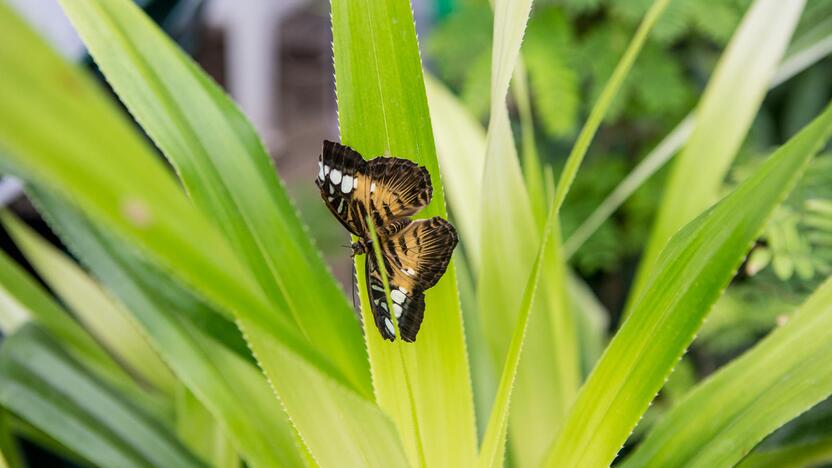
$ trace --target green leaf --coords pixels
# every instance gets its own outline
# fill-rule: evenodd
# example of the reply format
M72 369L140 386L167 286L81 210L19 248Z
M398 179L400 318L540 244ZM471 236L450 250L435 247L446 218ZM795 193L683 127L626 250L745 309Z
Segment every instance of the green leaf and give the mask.
M189 319L192 312L184 309L183 304L206 308L195 297L190 301L173 301L168 299L171 293L162 294L153 285L152 274L161 275L146 266L142 269L143 259L89 223L71 207L46 191L35 190L37 204L44 216L72 250L112 292L119 297L176 375L214 416L246 460L254 466L302 466L293 432L283 411L264 378L255 365L219 343L196 327ZM35 238L33 233L21 231L18 226L18 239L25 235L31 256L45 255L43 241ZM225 326L234 326L230 321Z
M448 183L448 192L455 219L480 219L480 206L469 202L472 194L481 194L482 175L485 147L485 136L481 126L471 118L459 101L435 80L427 80L432 117L436 123L437 146L444 178ZM522 364L527 361L534 363L551 361L552 351L550 328L542 301L537 301L534 306L541 309L531 315L524 352L526 356L521 362L518 373L526 376L525 380L518 380L516 392L523 392L524 398L513 398L510 417L515 418L519 445L514 449L518 456L535 457L535 446L539 452L550 442L551 414L557 414L557 403L552 397L557 377L550 366L542 370L541 366ZM494 360L492 343L487 343L483 327L498 331L501 329L486 322L473 297L466 301L463 296L463 306L467 306L466 313L471 309L470 320L466 320L466 331L474 369L478 414L485 416L494 403L493 374L501 369L491 369ZM588 290L576 291L587 286L569 283L570 295L583 305L574 309L579 323L590 338L580 343L588 348L587 355L580 358L592 365L600 353L601 340L606 329L600 317L597 302ZM467 254L474 264L482 253L477 247L479 224L459 222L460 235ZM515 327L517 318L507 318L503 330ZM541 430L530 431L531 424L536 424ZM512 283L517 288L524 288L521 284ZM504 257L504 261L514 260L510 257ZM555 294L547 292L548 298Z
M387 155L410 159L426 167L431 175L433 187L433 201L419 216L446 216L445 199L428 111L418 47L410 3L405 0L358 2L350 0L333 0L332 5L333 47L341 140L367 157ZM419 466L419 453L424 453L428 466L472 466L476 453L476 438L472 392L453 261L442 280L426 293L426 308L419 336L414 344L385 342L374 327L367 299L363 257L356 262L364 326L377 402L392 418L402 438L410 464ZM402 347L403 360L394 349L397 345Z
M115 393L67 355L46 333L31 325L27 325L5 340L0 351L0 404L19 415L91 462L103 466L137 467L154 466L199 467L206 466L186 449L170 431Z
M623 466L732 466L739 462L763 437L832 394L832 362L828 358L832 348L832 278L830 278L794 313L786 324L773 332L749 351L720 370L694 389L659 422Z
M3 214L0 220L28 261L55 294L73 311L75 316L92 335L121 362L139 375L142 381L150 383L172 398L177 382L130 314L121 304L114 300L74 262L10 214Z
M746 457L738 464L738 468L766 468L775 466L781 468L801 468L811 466L822 466L832 460L832 437L827 437L819 440L796 443L776 448L764 450L756 450Z
M118 365L84 329L80 326L50 297L46 291L3 251L0 251L0 310L3 334L9 335L32 318L51 334L61 341L68 350L78 359L93 367L109 372L118 373L129 379Z
M330 359L358 388L369 391L369 375L359 329L348 303L310 240L256 133L237 107L207 75L197 67L131 2L120 0L98 0L87 2L63 1L62 5L110 84L138 122L172 163L194 203L221 228L232 247L264 292L271 308L293 322L309 343Z
M300 333L293 320L274 309L250 273L241 264L224 235L186 199L168 171L101 92L76 70L67 66L9 11L0 15L0 49L0 67L14 72L0 74L0 144L3 162L15 168L16 174L50 188L76 206L90 219L122 240L237 321L295 426L318 463L325 465L353 464L379 466L404 457L400 443L382 411L370 401L369 383L333 362L338 356L327 356ZM132 3L123 1L121 10L136 12L138 27L153 27L137 11ZM199 115L204 103L195 105L190 113ZM314 283L304 288L314 294ZM332 421L328 427L321 426L320 421Z
M98 377L104 380L135 401L148 411L162 418L168 418L170 411L170 401L158 392L152 392L137 386L135 380L103 349L99 343L53 300L40 284L4 253L0 250L0 311L3 333L9 335L30 320L35 321L38 325L60 341L67 352L89 369Z
M796 25L804 4L803 0L784 2L776 0L757 0L746 15L721 59L696 111L697 119L693 132L682 153L677 157L667 183L663 197L629 297L627 310L632 308L652 274L659 255L669 238L679 229L703 211L717 199L725 175L757 112Z
M528 341L532 365L521 366L517 377L519 398L513 418L512 443L521 465L537 464L551 440L551 431L559 425L574 400L581 377L579 350L577 346L573 313L569 309L565 260L560 250L559 210L592 139L652 27L667 2L660 0L653 5L603 91L580 133L562 174L550 207L547 224L553 224L551 237L541 238L551 253L544 266L546 314L538 314L540 326L532 322L529 326L533 331ZM484 185L490 187L483 194L484 205L493 218L483 220L483 256L479 288L483 292L479 304L496 304L503 312L514 310L511 303L505 302L516 296L511 290L513 278L522 277L523 262L512 268L506 268L506 258L521 262L528 260L528 256L505 251L507 245L525 246L526 250L538 242L525 240L536 231L528 228L520 210L524 205L507 195L523 186L514 176L516 164L504 102L497 105L493 102L485 165ZM500 9L498 5L495 18L495 50L500 51L515 45L508 42L513 36L500 37ZM541 372L539 363L553 358L552 373ZM507 325L503 322L496 324L491 336L498 335ZM503 355L500 342L492 338L498 359ZM501 218L506 213L513 213L517 219L509 223ZM515 21L522 16L522 7L512 10ZM499 74L492 82L493 87L501 85ZM523 393L526 387L535 388L535 393ZM541 353L541 344L552 351ZM494 252L500 252L502 256L498 260ZM543 409L543 401L552 401ZM533 438L527 434L541 434ZM510 32L517 28L505 27ZM492 87L492 100L496 93ZM506 41L502 46L496 41Z
M832 133L832 105L810 125L776 152L769 160L718 204L701 215L676 235L662 254L650 281L629 316L613 339L582 389L565 426L550 450L547 462L548 466L605 466L610 464L701 325L710 308L726 285L772 211L786 196L795 184L807 163Z
M539 226L543 226L545 222L547 197L545 191L544 172L540 157L537 150L531 100L529 89L529 78L523 61L519 58L512 80L511 87L519 116L520 123L522 168L524 180L534 215Z
M177 392L176 405L176 419L177 433L181 440L204 459L209 461L211 465L217 468L240 468L241 462L233 446L210 412L201 403L186 387L180 386Z
M505 445L509 420L509 409L512 398L512 394L520 362L530 315L532 311L541 275L541 268L544 258L547 245L551 244L550 248L560 246L559 239L553 238L551 234L553 227L557 228L557 217L552 214L547 220L541 237L541 241L528 279L526 284L517 315L517 319L507 352L492 410L482 444L479 457L478 464L481 468L498 468L504 466ZM554 256L559 253L554 249Z
M454 95L440 82L430 75L425 74L425 83L432 121L436 123L434 130L438 158L443 170L442 176L447 185L446 193L455 223L461 234L462 244L469 258L478 259L480 255L478 230L480 229L481 217L479 204L469 202L473 194L481 194L482 178L482 158L485 153L485 131L480 123L469 114Z

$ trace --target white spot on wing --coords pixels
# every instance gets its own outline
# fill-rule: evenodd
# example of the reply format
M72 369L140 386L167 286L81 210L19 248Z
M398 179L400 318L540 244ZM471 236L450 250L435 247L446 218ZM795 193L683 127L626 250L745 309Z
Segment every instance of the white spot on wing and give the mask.
M393 309L395 317L398 319L400 318L403 310L401 305L397 304L393 304Z
M320 180L324 180L325 177L324 172L323 165L321 161L319 161L318 164L319 164L319 168L318 179Z
M357 189L359 185L359 178L357 177L355 177L353 181L353 190Z
M333 169L330 174L330 178L333 184L337 184L336 185L340 183L342 178L342 174L339 170L335 169Z
M324 168L324 174L327 175L330 173L330 167L327 165L325 165Z
M375 182L372 182L371 185L370 189L370 193L374 193L376 186Z
M353 177L349 175L344 175L342 181L341 186L341 190L344 194L348 193L352 190L353 184Z
M385 318L384 320L385 326L389 332L390 334L395 336L395 330L392 322L389 318Z
M404 268L406 269L402 269L401 271L408 276L412 277L415 276L415 271L411 268Z
M401 290L397 289L396 290L392 290L390 295L392 300L396 303L399 304L403 303L406 297L404 293Z

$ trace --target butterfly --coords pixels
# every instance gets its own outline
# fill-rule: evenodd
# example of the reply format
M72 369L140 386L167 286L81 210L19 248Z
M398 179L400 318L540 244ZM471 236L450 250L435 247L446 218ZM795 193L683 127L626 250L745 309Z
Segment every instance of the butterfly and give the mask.
M409 218L430 202L432 195L430 175L426 168L405 159L390 157L378 157L368 161L352 148L330 141L324 141L316 182L326 206L346 229L359 239L351 245L353 256L368 253L365 270L371 308L376 326L384 339L394 341L396 336L382 279L380 268L385 268L389 284L392 307L403 340L411 343L415 340L423 319L425 304L424 292L436 284L445 272L458 239L455 228L447 221L439 217L415 220ZM368 218L375 228L382 255L382 265L379 265L373 249Z

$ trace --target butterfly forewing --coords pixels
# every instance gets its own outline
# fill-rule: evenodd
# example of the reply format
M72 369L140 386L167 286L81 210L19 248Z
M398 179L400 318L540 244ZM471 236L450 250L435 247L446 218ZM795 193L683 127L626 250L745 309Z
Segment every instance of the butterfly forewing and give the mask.
M358 152L337 143L325 141L322 153L319 160L319 169L316 183L328 208L351 233L366 239L369 231L366 225L366 216L371 216L376 228L384 227L394 220L412 215L428 204L432 195L432 188L428 171L409 160L389 157L380 157L366 162Z
M364 236L366 232L365 225L354 205L359 200L363 199L364 189L367 184L368 164L357 152L348 147L326 140L318 163L319 169L316 184L326 205L333 214L349 232L360 237Z

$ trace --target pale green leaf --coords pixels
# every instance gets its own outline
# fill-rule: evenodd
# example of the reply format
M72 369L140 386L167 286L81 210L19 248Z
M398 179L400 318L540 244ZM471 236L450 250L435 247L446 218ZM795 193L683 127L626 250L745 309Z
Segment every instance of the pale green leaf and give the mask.
M121 304L114 300L74 262L11 215L3 215L0 220L28 261L50 288L72 311L81 324L121 362L138 374L143 381L150 383L172 398L177 384L176 379L162 361L130 314Z
M253 275L273 310L295 323L303 337L328 358L358 387L369 391L369 375L359 328L348 304L300 221L256 133L234 103L131 2L123 0L97 0L85 2L65 1L61 4L110 84L133 115L172 163L192 200L224 233L241 261Z
M528 75L521 56L516 65L511 88L517 108L520 120L521 140L521 155L523 176L534 216L539 226L543 226L545 222L547 197L545 191L544 173L537 149L531 105L531 97L529 91Z
M189 452L169 429L142 412L110 388L99 381L86 369L73 360L44 332L33 325L27 325L5 340L0 349L0 403L91 462L101 466L137 467L156 466L201 467L206 465Z
M819 440L792 444L767 450L756 450L743 459L737 466L741 468L767 468L771 467L786 468L802 468L810 466L822 466L832 461L832 437L826 437Z
M162 276L128 249L92 226L71 207L44 190L35 190L37 203L44 216L72 250L112 292L120 298L144 333L149 337L160 354L176 375L210 412L247 461L254 466L302 466L293 432L283 411L264 378L255 365L202 331L189 320L193 313L186 308L208 308L195 298L188 299L186 290L163 292L153 284L152 275ZM34 249L46 249L42 240L34 238L34 234L21 231L18 225L18 238L25 237L33 255L46 255ZM187 297L183 299L171 300L174 294ZM226 326L233 327L232 322L225 322Z
M824 113L780 149L754 173L718 204L701 215L676 235L662 254L650 282L629 316L613 339L582 389L565 425L549 453L546 466L571 466L592 467L610 464L701 325L710 308L725 287L774 208L784 199L798 179L809 160L828 139L832 130L832 105Z
M214 468L240 468L241 464L240 459L225 433L217 423L213 416L185 386L180 386L176 394L176 426L177 434L181 440L197 454L209 462Z
M341 140L368 158L384 155L410 159L426 167L430 173L433 187L433 200L418 216L446 216L445 196L435 149L411 7L407 0L366 1L334 0L332 4L333 47ZM420 454L424 454L428 466L472 466L476 454L476 438L472 392L453 261L437 285L426 292L424 319L415 344L385 342L375 328L368 303L364 272L364 257L356 260L366 342L370 357L377 402L392 418L401 436L410 464L420 466ZM394 349L401 346L401 355Z
M434 133L438 158L443 171L442 176L447 185L446 193L453 217L457 227L462 234L463 244L468 257L474 259L479 258L479 238L476 234L480 228L481 219L479 203L469 203L473 194L481 194L482 176L482 159L485 152L485 131L480 123L469 114L454 95L440 82L429 74L425 74L425 83L430 110L431 120L436 123Z
M370 401L369 382L333 362L340 357L327 355L309 343L290 318L274 309L248 270L240 262L223 234L187 200L171 175L100 90L78 71L66 65L9 12L0 17L0 67L13 72L0 74L0 144L3 160L19 175L35 181L66 198L92 220L119 237L237 321L280 399L316 461L325 466L348 464L384 466L392 459L403 459L402 449L383 412ZM120 10L138 16L137 27L153 27L130 2L122 1ZM322 428L319 421L337 421L337 427ZM203 104L196 104L191 113L198 114ZM314 294L315 284L305 285Z
M509 419L509 410L512 399L512 394L521 358L526 332L540 279L542 264L548 247L550 251L549 255L556 256L560 255L557 249L560 245L560 239L551 235L554 230L559 230L558 219L553 210L549 215L542 233L541 240L529 277L526 284L517 315L517 320L510 341L491 413L480 451L478 466L482 468L498 468L504 465L505 446ZM554 276L561 284L565 282L565 278Z
M524 0L520 2L496 1L494 5L490 115L483 166L482 191L479 195L481 216L479 259L472 263L478 267L477 300L494 367L510 373L501 377L503 391L498 390L490 425L492 431L482 443L487 453L480 459L485 463L500 462L504 451L503 429L500 420L508 410L508 397L512 399L509 428L513 456L522 467L536 464L551 437L550 432L562 417L576 392L579 382L579 367L571 314L566 305L565 284L555 277L561 266L556 254L541 260L543 280L548 286L530 314L527 337L516 344L526 348L526 358L519 362L515 377L509 353L511 337L505 330L513 330L519 322L525 282L531 276L537 245L553 241L541 237L542 218L536 219L520 167L506 105L509 80L517 67L521 44L532 2ZM527 131L525 142L528 152L530 139ZM551 363L543 368L540 362Z
M18 328L31 319L39 322L40 326L62 342L66 348L80 360L93 363L95 367L111 372L122 373L121 369L90 335L83 330L48 294L41 286L4 252L0 251L0 309L3 335L10 335Z
M505 96L504 90L495 91L494 87L502 86L502 70L493 64L492 89L492 110L486 154L484 176L483 211L491 216L483 219L479 302L490 319L490 338L497 361L505 354L505 339L501 339L501 331L509 326L506 319L519 303L513 279L529 277L523 274L533 255L534 236L528 200L517 200L526 193L518 176L516 156L503 100ZM543 240L551 245L552 256L544 265L546 314L539 314L529 326L532 331L527 344L532 363L552 361L551 372L542 371L539 366L521 366L517 376L517 402L512 421L512 441L520 465L532 465L538 461L573 400L580 381L580 363L572 313L569 309L565 263L560 251L560 227L556 222L552 237ZM650 29L667 2L659 0L650 10L602 93L579 137L562 174L550 209L549 218L555 218L594 135L644 42ZM512 33L519 27L500 27L504 21L498 2L495 11L494 63L504 63L503 55L512 53L505 48L520 47ZM512 10L511 17L514 22L525 22L524 4ZM510 222L503 218L509 212L515 218ZM517 252L506 251L507 246L513 246ZM541 352L541 345L551 351ZM497 311L488 314L490 306ZM551 402L544 408L542 402ZM501 100L494 103L495 95Z
M136 385L136 381L112 358L90 334L85 330L44 290L40 284L4 253L0 250L0 312L4 317L2 324L3 333L8 336L31 319L58 340L70 355L92 371L95 375L135 401L149 412L165 419L169 417L171 409L170 399L156 392L149 391ZM6 321L11 317L16 321L12 324Z
M696 110L697 120L691 136L681 154L677 157L667 183L652 231L639 266L626 309L632 308L652 274L659 255L668 240L676 231L703 211L717 199L726 173L756 114L770 82L785 51L803 8L805 1L756 0L745 16L722 57Z
M746 353L720 370L694 389L659 422L623 466L630 467L655 466L681 466L698 467L731 466L739 462L764 437L785 423L832 394L832 361L828 357L832 351L832 278L830 278L791 316L786 324L776 330Z

